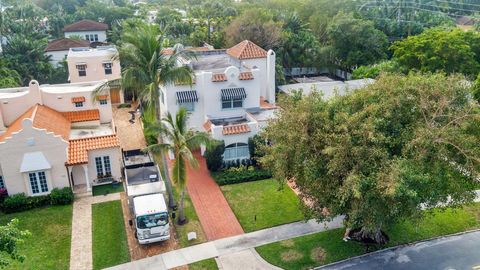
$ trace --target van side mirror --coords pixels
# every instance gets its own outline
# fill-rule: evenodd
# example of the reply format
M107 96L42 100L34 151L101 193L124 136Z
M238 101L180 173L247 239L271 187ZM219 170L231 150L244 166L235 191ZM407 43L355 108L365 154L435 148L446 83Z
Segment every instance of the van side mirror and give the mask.
M171 217L173 219L177 218L176 217L176 213L174 212L172 212Z
M128 222L130 226L133 226L133 221L130 219Z

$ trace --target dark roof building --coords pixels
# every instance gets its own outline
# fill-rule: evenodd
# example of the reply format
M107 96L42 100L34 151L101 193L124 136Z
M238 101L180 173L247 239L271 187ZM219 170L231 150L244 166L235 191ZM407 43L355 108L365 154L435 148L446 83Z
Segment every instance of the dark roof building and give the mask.
M63 28L63 32L70 32L89 31L104 31L108 30L108 26L107 24L94 21L86 19L85 19L83 20L82 20L66 26Z
M85 47L89 47L90 46L90 42L86 40L80 40L67 38L63 38L61 39L54 40L50 42L49 42L46 48L45 47L45 52L58 51L67 51L71 48Z

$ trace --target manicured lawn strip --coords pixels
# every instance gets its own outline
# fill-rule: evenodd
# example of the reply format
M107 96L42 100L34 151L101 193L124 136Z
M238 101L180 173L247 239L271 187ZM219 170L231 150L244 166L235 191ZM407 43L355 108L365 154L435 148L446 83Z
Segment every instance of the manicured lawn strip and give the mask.
M93 196L102 196L107 194L123 192L124 190L123 183L119 183L119 184L115 186L115 187L110 184L95 186L92 188L92 192Z
M189 270L218 270L218 267L216 263L215 259L211 258L212 259L208 259L201 261L188 265Z
M19 248L19 253L27 256L23 263L14 262L4 269L69 269L71 237L72 209L72 205L65 206L52 206L43 208L39 208L19 213L7 214L0 213L0 225L4 225L14 218L18 219L22 230L29 230L33 236L26 239L25 243L21 244Z
M343 242L342 238L345 230L342 228L274 243L256 248L260 255L270 263L288 270L306 269L363 254L364 250L363 246L355 242ZM390 242L387 246L394 246L413 242L443 235L451 234L477 228L480 228L480 203L470 205L466 206L462 209L457 209L435 210L417 223L413 223L408 221L399 223L388 230L387 232L390 237Z
M93 269L101 269L130 261L125 228L123 218L121 203L120 201L112 201L92 205L92 239L93 265Z
M200 222L190 197L187 192L185 197L184 206L185 214L188 219L188 223L184 225L178 225L174 222L173 222L176 230L177 236L179 242L180 248L187 247L193 245L202 243L207 241ZM197 236L197 239L188 242L187 234L190 232L196 232ZM179 195L179 191L174 187L174 195L178 202Z
M230 185L221 186L222 191L245 232L249 232L293 222L298 221L303 219L303 214L299 207L300 202L298 198L288 186L284 185L283 188L279 189L280 185L276 180L271 179L257 181Z

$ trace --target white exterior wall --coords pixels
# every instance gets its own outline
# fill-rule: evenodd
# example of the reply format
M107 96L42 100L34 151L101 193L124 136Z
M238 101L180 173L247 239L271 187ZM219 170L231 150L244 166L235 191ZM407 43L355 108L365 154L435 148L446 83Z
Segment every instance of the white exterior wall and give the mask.
M65 50L61 51L51 51L45 52L45 56L50 56L49 64L50 62L54 67L58 67L63 60L67 60L66 59L68 52L68 50Z
M42 104L42 99L41 95L40 88L37 81L31 81L27 91L9 94L8 97L0 97L0 109L2 112L4 125L8 126L20 116L24 113L34 105L38 103L38 104Z
M106 31L76 31L74 32L64 32L64 34L65 38L69 38L71 36L79 36L85 39L85 35L90 34L94 35L97 34L98 36L98 41L101 42L106 42L107 40L107 38Z
M121 171L122 165L122 158L121 151L119 147L113 148L108 148L92 150L88 152L88 170L89 178L91 182L91 186L93 186L94 180L97 179L97 173L96 168L95 157L99 157L108 156L110 157L111 168L112 172L112 177L119 181L122 177Z
M28 173L21 173L20 169L24 154L31 152L42 152L45 157L51 166L51 169L46 170L47 181L50 192L53 188L61 188L70 186L65 163L67 156L68 142L64 141L61 137L33 127L30 119L23 120L23 129L17 133L12 134L12 137L8 138L3 142L0 143L0 162L7 190L10 195L20 193L24 193L29 196L33 195L31 191L28 177ZM26 140L34 139L34 145L28 145Z
M120 62L117 60L113 61L112 60L113 54L105 54L103 55L93 54L89 57L88 55L84 56L88 52L82 52L82 56L76 56L70 53L67 57L67 61L69 74L69 78L70 82L74 83L79 82L86 82L106 80L112 80L121 78L121 71ZM80 77L76 65L79 63L86 63L86 76ZM112 74L105 74L103 63L106 61L112 61L112 70Z

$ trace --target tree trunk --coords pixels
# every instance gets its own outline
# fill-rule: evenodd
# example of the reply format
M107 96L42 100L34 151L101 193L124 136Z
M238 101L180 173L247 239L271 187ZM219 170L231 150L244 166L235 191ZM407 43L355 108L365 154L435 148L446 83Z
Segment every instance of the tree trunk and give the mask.
M177 223L180 225L186 224L188 222L186 216L185 217L184 206L184 202L185 190L185 186L182 190L180 199L179 204L179 213Z
M161 154L165 179L165 183L168 195L168 202L169 208L175 210L177 207L173 194L173 191L167 162L166 153L162 152ZM161 112L159 99L157 96L155 99L155 112L157 120L157 121L161 121ZM163 142L163 138L159 135L157 139L158 142L161 143ZM156 90L158 94L159 89L157 88Z

